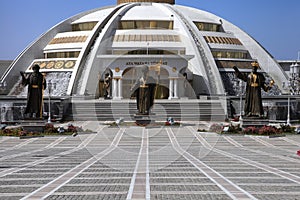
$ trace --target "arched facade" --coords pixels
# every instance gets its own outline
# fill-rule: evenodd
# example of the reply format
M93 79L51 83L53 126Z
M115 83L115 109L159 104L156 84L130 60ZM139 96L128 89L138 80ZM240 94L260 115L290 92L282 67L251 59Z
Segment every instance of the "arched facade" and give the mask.
M233 65L246 72L251 70L251 62L258 61L263 72L268 72L280 88L283 82L287 82L287 77L278 64L265 49L246 33L236 26L222 18L213 14L194 8L177 5L171 0L151 1L151 4L128 0L124 1L120 0L117 5L85 12L70 18L58 24L44 34L20 54L1 78L1 81L6 81L9 88L14 88L7 94L15 94L19 83L19 71L31 72L31 66L39 63L42 72L46 73L50 77L60 77L52 79L58 83L62 77L65 81L55 91L57 96L83 96L88 95L96 98L101 97L100 84L104 74L108 69L112 76L112 92L113 99L131 98L127 91L131 82L129 71L141 65L146 65L153 68L159 64L164 73L161 86L169 91L163 93L161 97L170 99L186 97L193 98L202 95L216 95L235 94L232 90ZM187 84L192 91L184 92ZM141 2L149 2L145 0Z

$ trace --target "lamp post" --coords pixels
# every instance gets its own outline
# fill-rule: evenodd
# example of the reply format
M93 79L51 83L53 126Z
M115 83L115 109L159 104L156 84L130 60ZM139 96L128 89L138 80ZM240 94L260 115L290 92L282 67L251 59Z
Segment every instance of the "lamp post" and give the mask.
M290 123L290 95L292 95L291 84L289 79L288 83L283 82L283 89L285 89L289 90L289 93L287 94L288 96L288 105L287 105L288 107L287 110L288 108L287 113L287 118L286 125L290 125L288 126L292 125Z
M243 117L242 119L242 105L243 89L243 81L238 79L235 79L234 82L234 88L236 92L237 90L236 95L239 96L239 111L240 109L239 119L242 126Z
M295 63L290 66L290 70L289 79L287 83L283 82L283 89L288 90L288 104L287 117L287 121L286 123L287 125L291 125L290 120L290 96L293 95L299 95L300 93L300 65L298 64L299 56L298 54L298 59Z
M243 81L241 80L239 80L239 89L240 103L240 118L239 119L241 122L241 124L243 120L242 117L242 103L243 89Z

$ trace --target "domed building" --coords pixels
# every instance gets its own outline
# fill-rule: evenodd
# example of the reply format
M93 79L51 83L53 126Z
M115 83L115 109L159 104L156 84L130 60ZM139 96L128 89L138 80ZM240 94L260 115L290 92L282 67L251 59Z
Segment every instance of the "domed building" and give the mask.
M11 95L25 95L20 86L20 71L31 72L33 65L37 64L41 67L40 71L46 74L46 79L57 85L53 90L53 96L87 96L97 99L103 97L104 74L109 73L112 78L111 94L113 99L130 99L133 94L129 91L139 72L139 66L147 65L159 85L155 99L195 99L202 95L213 96L235 95L238 88L234 87L234 72L232 67L236 66L242 71L251 71L251 62L256 61L260 64L260 70L267 73L278 84L279 90L283 82L287 82L287 77L277 62L257 41L235 25L220 17L205 11L175 4L175 0L118 0L117 5L108 7L99 8L81 13L63 21L46 32L24 50L14 61L2 78L12 90L6 92Z
M204 11L185 6L175 5L175 0L118 0L118 5L88 11L72 17L58 24L41 36L20 54L3 77L9 85L15 84L17 79L7 77L19 76L19 71L25 71L30 72L31 66L37 63L41 65L41 71L59 79L64 78L64 84L57 95L81 95L88 94L98 96L102 93L98 91L100 86L96 81L101 79L103 72L109 70L114 80L113 94L115 98L127 98L123 91L128 87L133 71L129 68L144 64L153 65L162 64L162 85L174 91L168 96L172 98L180 97L182 91L178 91L183 74L185 73L196 95L203 94L215 94L220 95L230 91L225 78L227 72L231 72L234 65L247 71L251 67L250 63L254 60L258 61L263 71L267 71L276 82L286 81L286 77L278 64L266 50L250 36L234 25L220 17Z

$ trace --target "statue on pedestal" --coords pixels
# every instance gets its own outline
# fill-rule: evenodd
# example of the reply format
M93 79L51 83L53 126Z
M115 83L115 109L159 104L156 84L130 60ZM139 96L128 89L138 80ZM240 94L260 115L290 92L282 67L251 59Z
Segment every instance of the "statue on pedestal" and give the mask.
M131 88L131 91L134 91L136 94L136 98L138 113L136 114L141 115L148 115L150 114L150 110L154 103L155 92L156 82L155 84L155 79L153 77L149 76L149 70L148 66L143 66L139 69L141 70L141 74Z
M265 82L265 78L262 73L257 72L259 65L256 61L251 63L252 67L252 72L249 74L245 73L241 73L235 65L233 68L237 77L247 83L246 88L246 93L244 111L246 116L249 117L263 117L264 113L263 109L261 93L261 88L266 92L270 90L274 83L273 79L272 82L271 80L269 87Z
M111 99L110 90L111 92L111 77L109 73L107 73L105 74L104 83L104 89L105 87L104 94L104 98L107 99Z
M46 88L46 81L42 73L39 72L40 67L37 64L32 67L33 72L26 76L24 72L20 72L20 73L22 77L22 83L24 86L28 85L27 104L24 115L28 115L29 118L42 118L43 95L43 92Z

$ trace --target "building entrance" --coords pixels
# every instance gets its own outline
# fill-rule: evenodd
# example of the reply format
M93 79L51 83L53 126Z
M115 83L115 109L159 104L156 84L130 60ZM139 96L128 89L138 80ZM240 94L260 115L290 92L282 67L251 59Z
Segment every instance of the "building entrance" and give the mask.
M169 80L168 78L169 74L167 70L163 68L160 68L159 71L153 67L149 66L149 74L155 81L156 86L154 95L155 99L168 99L169 95L169 87L168 89ZM135 83L138 76L139 78L139 67L130 67L126 69L125 69L122 75L122 88L123 98L127 99L131 99L136 97L134 91L130 91L130 89Z

